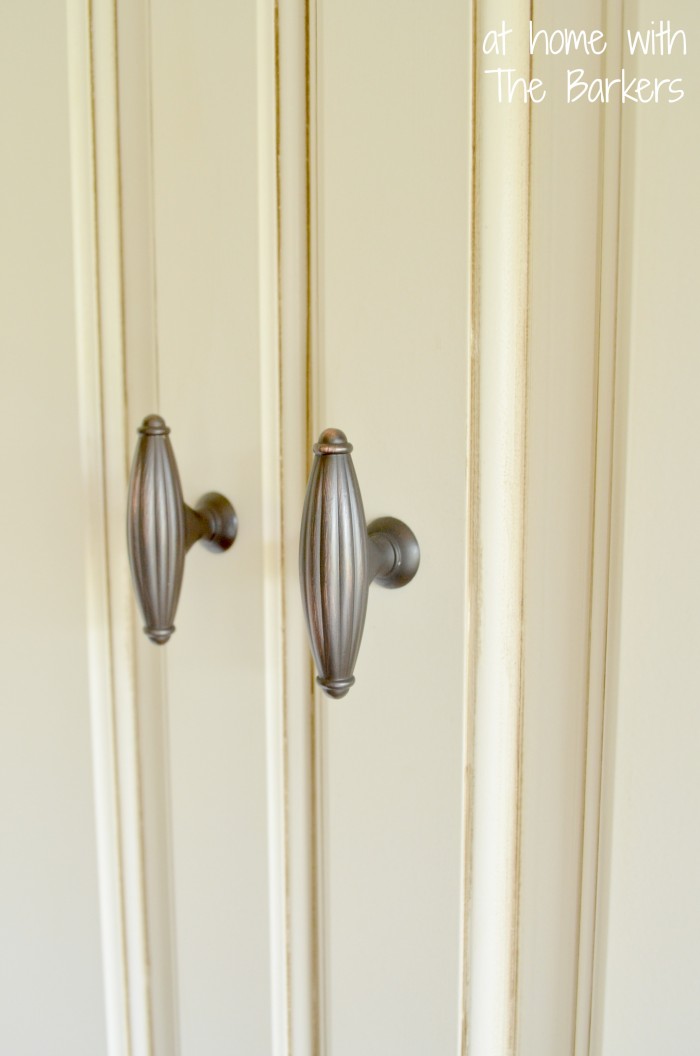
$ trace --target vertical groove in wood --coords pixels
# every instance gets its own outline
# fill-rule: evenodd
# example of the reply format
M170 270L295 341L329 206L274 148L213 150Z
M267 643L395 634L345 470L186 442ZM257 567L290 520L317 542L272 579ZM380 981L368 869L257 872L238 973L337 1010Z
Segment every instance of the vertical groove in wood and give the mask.
M154 172L155 158L153 96L153 75L152 34L153 21L151 0L144 0L145 53L147 64L147 104L146 108L148 132L147 138L148 148L146 160L148 171L148 203L150 259L151 293L149 300L152 307L153 320L152 335L153 339L152 358L154 369L154 395L156 408L160 408L161 399L160 386L159 332L158 321L158 283L155 218L156 214L155 189L156 185Z
M67 19L70 78L72 188L81 445L86 486L86 546L91 714L105 997L109 1056L145 1056L152 1052L148 948L143 868L137 722L132 629L125 558L124 520L126 489L123 300L115 9L70 0Z
M294 996L292 963L290 875L289 720L289 690L287 636L287 563L288 553L285 523L285 382L283 368L286 335L284 331L282 253L282 200L281 97L280 18L279 0L275 0L274 20L275 152L276 250L277 306L277 427L275 431L277 443L279 479L278 506L280 548L278 577L279 587L279 613L280 617L279 642L281 685L281 775L283 790L283 839L284 861L283 870L284 898L284 965L286 988L284 1008L284 1018L287 1052L292 1056L295 1047L292 1040L293 1000Z
M284 576L285 554L283 499L284 471L281 422L283 405L280 254L280 172L279 5L259 0L257 9L258 75L258 110L259 278L261 385L261 435L263 490L265 652L266 656L266 727L271 967L272 1056L290 1056L292 1050L290 1038L289 903L288 878L287 709Z
M576 1010L572 1048L574 1056L592 1056L594 1051L592 1033L593 999L598 902L598 880L602 793L608 630L608 610L610 594L611 524L613 489L613 457L616 378L622 110L619 104L614 108L606 107L601 130L599 235L597 380L594 461L594 506L593 510L589 634L588 692L584 789L584 808L582 822ZM604 0L605 29L608 48L605 58L605 73L613 77L621 62L624 0Z
M469 365L467 376L469 390L467 403L469 419L467 428L468 448L466 497L467 501L467 560L465 564L465 633L466 637L464 687L462 824L462 893L460 943L460 1003L459 1042L460 1056L468 1056L469 1012L468 1008L471 964L469 940L469 923L471 908L474 762L473 758L475 682L476 665L472 661L476 654L477 643L478 557L478 521L474 515L478 505L478 396L479 384L477 351L479 347L477 301L476 218L478 202L476 176L477 139L478 51L479 0L472 0L470 61L471 65L470 148L469 190L469 242L468 351Z
M311 469L313 443L322 426L319 417L322 382L322 361L320 345L322 299L319 227L320 223L319 120L320 72L319 25L322 10L319 0L305 0L305 110L306 142L305 159L307 316L306 321L306 426L305 436L304 489ZM323 710L315 678L315 667L305 642L306 654L306 696L311 728L311 753L310 758L312 826L311 835L313 956L314 961L312 1056L329 1053L328 1020L326 1008L327 966L325 947L327 926L325 918L327 899L323 842L324 822L324 767L326 739Z
M525 710L525 586L526 564L528 430L529 352L531 333L532 267L532 247L533 105L527 105L527 120L526 220L525 224L527 248L526 261L523 362L522 367L522 445L520 470L522 491L520 512L521 524L519 647L519 693L516 744L517 748L516 805L514 824L514 870L512 920L512 930L515 946L512 954L511 975L512 1002L510 1029L510 1051L517 1053L519 1048L520 970L520 952L522 889L523 813L523 765ZM528 63L528 79L532 83L534 61L530 52ZM529 0L529 21L535 24L534 0Z

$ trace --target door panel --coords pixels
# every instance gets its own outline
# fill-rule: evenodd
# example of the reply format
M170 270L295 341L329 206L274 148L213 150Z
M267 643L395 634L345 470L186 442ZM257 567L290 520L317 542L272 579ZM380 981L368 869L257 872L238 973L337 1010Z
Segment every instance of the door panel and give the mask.
M241 1047L253 1053L270 1051L270 1027L265 708L258 272L257 30L254 5L156 3L151 6L154 240L159 408L171 426L185 496L190 503L212 488L231 497L239 517L239 535L230 553L215 557L199 545L189 553L176 633L166 653L168 740L181 1046L184 1053Z
M267 865L278 831L266 757L279 749L268 728L276 716L268 686L280 677L276 640L267 648L264 603L267 577L277 584L276 483L263 495L262 415L276 415L275 379L261 369L262 332L269 344L270 323L260 304L262 276L274 275L274 242L258 253L271 161L260 179L258 156L267 158L275 126L258 100L259 84L274 83L274 37L252 4L232 10L224 5L162 7L125 0L114 9L71 7L74 61L74 205L79 233L80 308L88 323L83 343L85 445L92 455L86 483L91 504L107 520L108 561L93 560L89 577L104 600L94 619L110 633L92 648L93 667L105 676L117 673L96 710L109 752L97 770L97 793L114 808L98 823L114 853L102 875L106 922L105 989L121 1034L109 1027L114 1053L186 1052L242 1046L249 1052L270 1052L273 1029L271 949L284 943L284 927L270 935L270 888L281 885ZM215 487L230 496L240 517L239 535L231 552L214 556L197 546L188 555L174 638L163 651L146 642L130 585L124 533L128 471L141 418L157 409L170 424L186 502Z
M462 805L465 698L466 427L469 228L469 13L464 4L316 4L314 243L314 433L327 426L341 427L354 445L353 457L368 520L391 513L415 530L423 555L416 580L399 592L372 587L354 687L342 702L318 698L321 764L322 946L325 1043L330 1054L454 1052L459 1034L463 824Z

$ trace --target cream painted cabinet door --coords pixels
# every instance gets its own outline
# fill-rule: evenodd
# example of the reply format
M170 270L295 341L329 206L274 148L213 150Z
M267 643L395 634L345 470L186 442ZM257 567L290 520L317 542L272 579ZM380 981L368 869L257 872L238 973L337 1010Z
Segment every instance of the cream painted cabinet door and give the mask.
M3 489L9 503L3 522L1 716L0 1050L10 1056L131 1056L275 1051L274 974L284 923L280 854L282 734L278 713L282 655L279 575L277 325L273 11L246 5L92 2L5 4L1 13L3 152L2 237ZM156 410L167 417L187 501L215 487L232 496L241 528L233 552L214 558L198 547L189 554L174 640L161 652L145 640L132 595L126 549L126 503L129 466L141 418Z

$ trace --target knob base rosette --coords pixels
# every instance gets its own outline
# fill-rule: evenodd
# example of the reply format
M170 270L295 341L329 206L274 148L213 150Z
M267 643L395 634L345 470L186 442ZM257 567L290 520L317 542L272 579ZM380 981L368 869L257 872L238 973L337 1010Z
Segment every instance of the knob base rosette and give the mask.
M404 522L392 517L384 517L373 520L368 527L369 547L381 548L386 553L388 543L391 549L377 569L372 581L383 587L395 590L407 584L416 576L420 563L420 548L415 534Z

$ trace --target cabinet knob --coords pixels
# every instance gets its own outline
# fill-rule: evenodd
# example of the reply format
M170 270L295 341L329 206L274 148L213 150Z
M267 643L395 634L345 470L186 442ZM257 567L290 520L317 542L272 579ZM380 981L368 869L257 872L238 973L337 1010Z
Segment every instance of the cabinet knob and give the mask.
M300 546L300 575L302 599L311 645L318 673L317 680L326 694L336 699L344 697L355 681L353 673L362 637L370 585L373 580L383 587L396 588L406 585L415 576L421 560L417 538L406 524L390 516L374 520L367 528L361 495L351 457L352 446L339 429L326 429L314 446L314 460L308 484L302 519Z
M214 492L204 495L194 510L185 504L175 457L168 435L170 431L162 417L151 415L143 420L132 467L129 486L127 528L128 549L133 583L145 622L144 631L151 641L160 645L168 641L175 629L174 620L182 583L186 551L199 539L213 551L226 551L236 539L238 523L234 508L224 496Z

